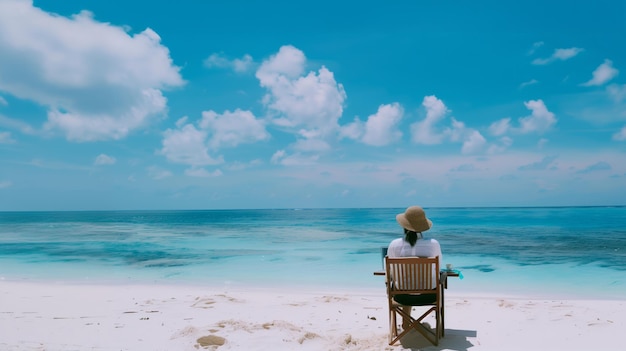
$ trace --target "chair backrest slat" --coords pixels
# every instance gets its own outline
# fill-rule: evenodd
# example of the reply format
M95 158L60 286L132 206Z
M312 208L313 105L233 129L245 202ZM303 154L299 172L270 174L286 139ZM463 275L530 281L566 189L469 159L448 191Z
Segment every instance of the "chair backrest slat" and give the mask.
M388 289L392 290L394 294L399 293L421 293L438 289L439 281L439 265L437 257L431 258L404 257L402 258L390 258L386 257L386 272Z

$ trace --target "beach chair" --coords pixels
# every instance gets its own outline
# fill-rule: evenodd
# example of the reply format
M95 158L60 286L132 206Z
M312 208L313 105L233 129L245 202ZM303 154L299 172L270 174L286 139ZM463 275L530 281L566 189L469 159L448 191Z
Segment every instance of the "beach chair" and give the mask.
M434 345L438 345L439 338L443 336L443 302L442 287L440 283L439 264L438 257L432 258L405 257L401 258L393 258L385 257L387 295L389 307L389 316L390 328L389 345L393 345L411 330L415 330L421 334ZM431 314L435 317L435 326L434 331L422 324L423 320ZM425 311L416 307L416 312L423 312L418 318L413 318L409 313L414 306L428 307ZM397 315L409 324L403 326L402 332L398 333ZM402 308L406 306L411 306L408 313Z

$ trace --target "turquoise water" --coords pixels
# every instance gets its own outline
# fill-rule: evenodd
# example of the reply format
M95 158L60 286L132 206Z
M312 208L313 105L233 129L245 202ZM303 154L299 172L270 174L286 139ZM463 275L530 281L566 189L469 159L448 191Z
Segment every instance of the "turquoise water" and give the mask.
M380 249L401 234L401 229L395 221L395 215L405 209L312 209L306 210L141 211L71 212L0 212L0 279L130 283L146 282L221 285L295 285L300 286L381 288L384 279L371 273L382 268ZM481 293L613 298L626 296L626 207L565 207L561 208L431 208L425 210L435 225L425 236L436 238L441 244L445 262L463 271L464 279L451 282L450 293L463 294Z

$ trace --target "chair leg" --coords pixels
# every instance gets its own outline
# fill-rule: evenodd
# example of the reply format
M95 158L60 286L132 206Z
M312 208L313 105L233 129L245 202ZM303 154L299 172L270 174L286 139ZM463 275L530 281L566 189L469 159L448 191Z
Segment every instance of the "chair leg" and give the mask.
M395 306L391 309L391 313L395 316L389 318L395 323L391 327L393 331L393 336L390 335L390 340L389 345L392 345L399 340L413 329L421 334L434 345L438 345L440 329L440 324L439 311L437 307L433 307L423 313L417 320L403 310L402 306ZM435 312L436 322L436 326L434 332L422 325L423 319L430 315L431 312ZM401 315L403 319L409 323L408 327L398 334L397 332L396 313Z
M441 337L442 339L445 335L445 305L444 290L445 289L441 288L441 333Z
M392 345L396 341L398 340L395 340L398 334L397 327L396 313L395 312L392 307L390 307L389 312L389 324L390 330L389 341L389 345Z

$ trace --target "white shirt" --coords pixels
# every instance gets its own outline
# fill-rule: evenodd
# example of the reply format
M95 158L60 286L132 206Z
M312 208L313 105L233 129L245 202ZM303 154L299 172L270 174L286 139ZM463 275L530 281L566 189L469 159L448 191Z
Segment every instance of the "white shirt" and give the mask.
M439 257L439 267L442 268L442 255L440 245L436 239L418 239L413 247L410 243L403 238L398 238L391 242L388 248L387 256L391 258L400 257ZM433 278L432 287L433 289L435 286L436 278ZM436 275L438 272L432 272Z
M399 238L392 241L389 245L387 255L392 258L395 257L439 257L439 265L441 270L442 264L442 254L439 242L434 239L418 239L413 247L410 243L403 238Z

